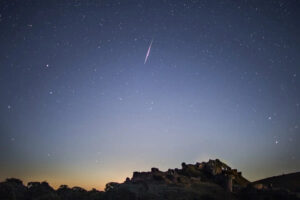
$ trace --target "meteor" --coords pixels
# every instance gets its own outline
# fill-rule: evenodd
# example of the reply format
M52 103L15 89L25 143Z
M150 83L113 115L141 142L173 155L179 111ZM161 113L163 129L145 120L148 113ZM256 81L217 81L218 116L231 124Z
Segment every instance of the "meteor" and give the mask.
M153 44L153 39L152 39L148 49L146 55L144 63L144 65L147 61L151 50L152 42Z

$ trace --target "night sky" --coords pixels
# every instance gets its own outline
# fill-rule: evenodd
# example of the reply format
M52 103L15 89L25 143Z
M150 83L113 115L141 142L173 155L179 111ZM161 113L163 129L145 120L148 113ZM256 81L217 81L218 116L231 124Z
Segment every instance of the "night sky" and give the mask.
M1 0L0 8L0 180L10 177L20 178L24 181L47 181L54 187L64 184L81 187L102 189L108 181L120 182L131 176L133 171L146 171L155 166L162 170L179 167L181 162L192 163L218 158L242 172L251 181L266 177L300 170L300 2L296 0L252 0L226 0L222 1L208 0L140 0L30 1ZM147 50L150 54L144 64Z

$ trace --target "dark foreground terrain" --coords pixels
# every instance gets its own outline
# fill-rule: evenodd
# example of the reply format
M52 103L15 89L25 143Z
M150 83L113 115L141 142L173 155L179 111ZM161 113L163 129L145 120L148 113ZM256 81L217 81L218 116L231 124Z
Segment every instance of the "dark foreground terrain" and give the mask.
M298 173L294 173L278 176L276 176L264 179L254 182L254 184L272 185L273 188L282 188L296 193L300 193L300 172L296 172Z
M253 200L272 199L300 199L299 187L300 173L296 173L262 180L251 183L246 179L236 169L232 169L220 160L217 159L192 165L183 163L181 169L173 169L163 172L156 168L152 168L150 172L134 172L132 178L128 178L122 183L117 183L111 182L106 185L105 191L99 191L95 190L87 191L79 187L70 188L65 185L60 186L56 191L46 182L31 182L24 186L21 180L12 178L0 183L0 200L162 200L166 199L175 200L193 200L234 199L238 200L241 199L245 200L249 199Z

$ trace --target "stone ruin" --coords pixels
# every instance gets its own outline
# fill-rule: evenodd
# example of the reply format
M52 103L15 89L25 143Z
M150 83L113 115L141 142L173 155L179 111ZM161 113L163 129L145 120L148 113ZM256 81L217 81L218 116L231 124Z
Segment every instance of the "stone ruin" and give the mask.
M126 181L127 183L154 182L158 181L162 183L171 184L190 184L196 182L211 182L216 183L226 189L226 190L231 192L247 186L249 181L242 177L242 173L237 171L236 169L232 169L224 163L218 159L214 160L210 160L207 162L198 163L194 164L188 164L182 163L182 169L170 169L165 172L160 171L158 168L152 168L150 172L134 172L131 179L127 178Z

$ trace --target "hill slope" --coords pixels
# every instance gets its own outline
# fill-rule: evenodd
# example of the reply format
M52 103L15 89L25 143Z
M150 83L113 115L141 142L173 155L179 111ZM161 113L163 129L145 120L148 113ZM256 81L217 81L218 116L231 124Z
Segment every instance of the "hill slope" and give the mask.
M267 178L253 182L253 184L261 184L275 188L281 188L289 190L292 192L295 192L300 193L300 172L295 172L297 173L294 173L283 175Z

